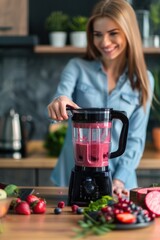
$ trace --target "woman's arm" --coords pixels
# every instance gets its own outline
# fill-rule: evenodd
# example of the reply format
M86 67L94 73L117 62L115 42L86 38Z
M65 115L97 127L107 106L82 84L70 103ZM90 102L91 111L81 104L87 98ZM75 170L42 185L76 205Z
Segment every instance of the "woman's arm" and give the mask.
M74 108L79 108L79 106L72 101L72 95L74 91L75 86L78 78L78 68L75 59L71 59L66 66L62 72L59 84L58 85L56 92L52 101L48 106L48 114L50 118L58 121L67 120L68 118L68 116L66 110L66 106L68 105Z

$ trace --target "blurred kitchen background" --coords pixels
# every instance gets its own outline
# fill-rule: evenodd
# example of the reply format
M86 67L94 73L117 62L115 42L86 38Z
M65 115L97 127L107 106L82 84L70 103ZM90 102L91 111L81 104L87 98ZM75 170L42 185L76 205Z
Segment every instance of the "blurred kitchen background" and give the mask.
M83 0L81 1L69 0L0 0L0 117L4 117L12 108L21 116L30 116L35 126L30 140L41 141L43 142L50 128L50 124L47 113L47 106L55 92L59 79L61 71L70 58L84 54L84 49L76 48L69 50L65 48L57 51L50 46L49 38L49 34L45 27L46 18L54 11L62 11L71 17L80 15L89 17L93 6L98 0ZM135 9L139 23L143 40L145 50L144 51L148 69L154 73L159 74L160 70L160 17L159 17L158 27L154 28L154 23L150 16L151 8L151 4L158 3L160 6L160 0L146 0L142 1L136 0L128 0ZM8 172L7 167L2 169L0 164L0 181L10 181L10 175L18 185L20 177L17 181L15 175L19 174L26 177L22 181L22 185L35 184L27 180L32 177L25 176L28 169L24 172L20 172L13 173L13 171ZM147 134L147 142L152 143L151 131L155 120L151 114L149 122ZM49 180L51 169L47 173L42 172L41 176L45 175L45 180L41 177L38 184L47 185L51 184ZM66 46L70 45L69 33L68 32Z

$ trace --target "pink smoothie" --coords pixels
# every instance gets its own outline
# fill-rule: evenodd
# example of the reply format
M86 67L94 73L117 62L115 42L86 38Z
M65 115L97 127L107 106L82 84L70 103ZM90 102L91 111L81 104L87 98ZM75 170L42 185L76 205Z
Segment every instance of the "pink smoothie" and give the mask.
M94 142L90 143L82 143L76 142L75 147L75 151L76 165L80 166L91 167L101 167L108 166L108 161L109 155L108 157L109 151L110 142L104 143Z

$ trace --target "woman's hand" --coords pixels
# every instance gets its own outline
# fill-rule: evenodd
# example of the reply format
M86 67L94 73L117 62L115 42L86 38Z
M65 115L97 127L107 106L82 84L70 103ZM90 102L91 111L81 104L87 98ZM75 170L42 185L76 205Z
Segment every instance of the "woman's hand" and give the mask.
M80 107L68 98L69 97L63 96L59 96L59 97L53 100L48 106L48 114L50 118L56 120L56 121L60 121L67 120L68 118L67 112L66 110L66 106L68 106L72 107L76 109Z
M124 183L123 182L117 179L114 179L112 184L113 194L119 196L120 198L123 194L124 195L128 197L129 196L129 192L126 188L125 190Z

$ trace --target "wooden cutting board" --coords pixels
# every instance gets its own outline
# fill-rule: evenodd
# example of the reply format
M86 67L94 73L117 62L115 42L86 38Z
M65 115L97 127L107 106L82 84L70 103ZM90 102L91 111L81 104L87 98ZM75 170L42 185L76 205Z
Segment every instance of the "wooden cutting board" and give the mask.
M0 0L0 36L24 36L28 35L28 0Z

